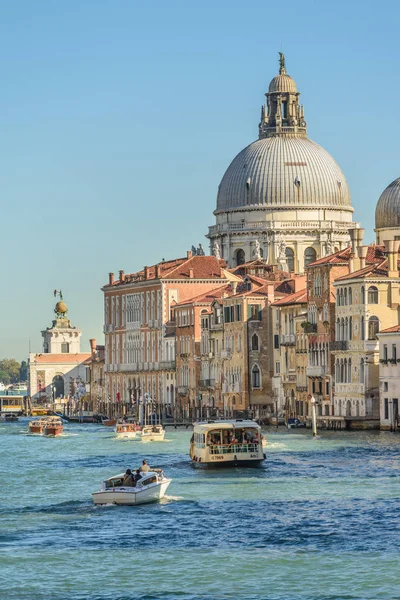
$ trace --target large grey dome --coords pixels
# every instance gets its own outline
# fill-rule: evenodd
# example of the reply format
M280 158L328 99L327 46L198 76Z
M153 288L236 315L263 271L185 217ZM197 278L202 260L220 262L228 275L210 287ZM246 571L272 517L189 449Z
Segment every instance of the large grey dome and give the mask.
M256 207L260 205L272 207L346 207L352 211L349 190L345 177L337 163L322 147L305 137L276 136L264 138L254 142L241 151L232 162L225 173L219 187L217 202L217 211L236 209L240 207Z
M376 207L375 218L375 225L376 229L385 228L395 228L400 227L400 178L395 180L384 190L379 199Z

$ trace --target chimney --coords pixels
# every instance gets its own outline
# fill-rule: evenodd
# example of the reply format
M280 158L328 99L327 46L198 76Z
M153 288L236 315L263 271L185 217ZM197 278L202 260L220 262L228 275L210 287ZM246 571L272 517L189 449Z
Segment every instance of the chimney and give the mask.
M359 246L358 251L360 262L360 269L361 269L365 268L366 264L366 259L368 250L368 246Z
M304 276L297 276L293 278L294 284L294 292L297 292L305 288L306 286L306 277Z
M192 279L194 278L194 272L193 268L190 268L189 271L189 278Z
M144 277L146 280L149 279L149 268L148 266L144 266Z
M352 251L349 257L349 272L350 274L354 272L355 270L355 265L354 261L355 255Z
M237 287L238 283L237 281L232 281L231 284L232 291L233 295L235 295L237 291Z
M119 273L119 280L120 282L124 282L125 281L125 277L124 270L120 270Z
M89 342L90 342L91 352L92 357L94 357L96 353L96 339L90 339Z
M267 286L267 291L268 301L271 303L275 302L274 301L274 285L272 284Z
M356 229L349 229L349 233L351 242L351 246L353 255L355 255L357 250L356 235Z
M390 240L388 243L388 277L398 277L398 253L399 249L400 241L394 240Z
M110 272L109 275L109 285L113 285L114 281L114 273Z
M193 258L192 257L192 251L188 250L187 253L187 259Z
M160 267L158 263L155 267L155 278L158 279L159 279L160 275Z

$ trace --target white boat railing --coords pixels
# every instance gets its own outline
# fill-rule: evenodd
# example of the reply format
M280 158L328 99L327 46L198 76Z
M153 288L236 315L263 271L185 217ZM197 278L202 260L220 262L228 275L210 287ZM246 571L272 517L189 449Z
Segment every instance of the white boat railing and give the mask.
M217 445L209 445L209 452L214 455L216 454L247 453L251 453L258 452L259 448L259 444L251 443L253 444L241 444L237 444Z

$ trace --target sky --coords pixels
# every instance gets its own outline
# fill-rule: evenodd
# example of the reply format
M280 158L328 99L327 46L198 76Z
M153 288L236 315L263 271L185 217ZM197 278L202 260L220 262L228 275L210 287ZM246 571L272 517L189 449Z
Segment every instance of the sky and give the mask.
M213 222L218 184L234 156L256 138L260 111L270 79L278 72L278 51L285 52L287 72L293 77L302 96L309 137L324 147L337 160L349 183L356 219L366 228L365 243L374 240L374 207L387 184L400 176L400 121L398 112L400 52L398 29L400 6L397 2L290 0L280 2L225 0L179 1L93 0L62 2L39 0L0 1L0 241L1 245L0 358L26 359L29 350L42 351L41 331L52 324L54 303L53 289L62 289L72 323L83 330L81 351L88 351L90 337L102 344L103 302L101 287L108 279L108 272L133 272L161 260L183 256L192 245L207 244L204 236Z

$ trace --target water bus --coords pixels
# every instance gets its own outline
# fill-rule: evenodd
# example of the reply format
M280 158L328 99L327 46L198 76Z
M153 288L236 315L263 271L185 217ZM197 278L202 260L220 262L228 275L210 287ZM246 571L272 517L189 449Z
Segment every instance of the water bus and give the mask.
M128 505L134 505L155 502L163 498L167 489L172 481L166 478L161 469L152 469L151 471L144 473L134 486L124 486L123 483L125 473L114 476L108 479L103 482L99 491L92 493L94 504L99 505L105 504Z
M190 445L190 457L196 466L207 467L234 467L238 466L251 467L257 467L266 459L263 450L261 428L256 422L249 420L218 420L214 421L200 422L195 423Z
M55 436L60 435L63 431L63 424L61 418L56 416L47 416L49 417L44 417L30 421L28 426L30 434L36 434L50 436Z

